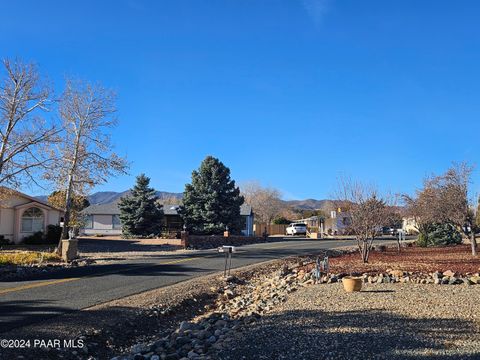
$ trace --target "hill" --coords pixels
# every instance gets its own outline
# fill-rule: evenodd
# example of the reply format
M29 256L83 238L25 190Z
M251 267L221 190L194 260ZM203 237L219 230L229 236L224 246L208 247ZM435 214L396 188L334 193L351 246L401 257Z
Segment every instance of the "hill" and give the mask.
M122 197L128 195L129 191L118 192L108 191L96 192L92 194L87 197L91 205L97 205L106 204L118 201ZM180 200L182 197L182 193L173 193L169 192L157 191L157 195L160 199L171 198L176 198ZM37 196L38 199L45 202L47 201L47 196L46 195L42 196Z
M328 199L324 200L307 199L305 200L296 200L282 201L286 206L301 210L321 210L328 212L336 208L333 201ZM88 199L91 205L97 205L106 204L118 201L122 197L128 195L129 190L121 192L107 191L96 192L88 196ZM182 193L176 193L160 191L157 191L157 195L160 199L171 198L181 199L183 195ZM47 201L47 196L37 196L37 198L42 201Z

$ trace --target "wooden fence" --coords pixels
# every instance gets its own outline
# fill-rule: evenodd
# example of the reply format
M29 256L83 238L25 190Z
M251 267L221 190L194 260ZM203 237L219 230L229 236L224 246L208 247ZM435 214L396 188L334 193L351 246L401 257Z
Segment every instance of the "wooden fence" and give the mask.
M255 236L262 236L265 232L269 235L285 235L287 226L289 225L279 224L271 224L259 223L255 223L253 227L254 235Z

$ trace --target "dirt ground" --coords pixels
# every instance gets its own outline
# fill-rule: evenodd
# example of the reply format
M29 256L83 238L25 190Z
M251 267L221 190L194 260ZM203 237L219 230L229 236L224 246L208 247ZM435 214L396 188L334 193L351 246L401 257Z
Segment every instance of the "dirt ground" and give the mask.
M345 254L341 256L330 259L330 271L334 273L366 272L371 273L375 273L384 272L388 269L396 269L413 272L414 271L424 272L445 271L450 270L463 274L480 272L480 257L472 257L470 245L463 245L429 248L423 248L414 246L402 248L400 254L395 247L389 247L383 252L376 250L371 252L368 264L363 264L358 252Z

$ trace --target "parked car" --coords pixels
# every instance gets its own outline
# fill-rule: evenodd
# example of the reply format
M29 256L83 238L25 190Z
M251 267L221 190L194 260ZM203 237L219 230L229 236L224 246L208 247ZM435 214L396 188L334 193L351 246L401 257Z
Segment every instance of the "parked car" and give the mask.
M286 235L306 235L307 231L307 227L305 223L291 223L286 229Z

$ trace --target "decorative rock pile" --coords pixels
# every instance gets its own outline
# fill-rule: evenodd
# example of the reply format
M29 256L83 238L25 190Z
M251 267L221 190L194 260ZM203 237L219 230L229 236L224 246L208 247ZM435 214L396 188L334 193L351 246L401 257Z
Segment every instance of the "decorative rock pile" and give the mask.
M295 269L291 270L286 266L271 278L257 278L245 284L231 277L223 287L210 289L218 294L217 300L213 306L213 310L195 319L191 322L182 322L176 330L156 342L145 344L137 344L132 347L130 355L116 357L111 360L137 360L146 359L155 360L164 359L168 360L179 359L212 359L211 354L229 344L233 340L232 336L234 331L238 330L244 325L254 322L277 304L286 300L287 294L297 290L299 286L307 286L314 283L311 279L310 274Z
M462 276L450 270L443 272L424 273L418 272L406 272L399 270L387 270L387 272L374 275L363 274L364 281L368 283L404 283L427 284L433 284L456 285L460 284L471 285L480 284L480 273L472 274L468 274Z
M85 258L83 259L77 259L72 261L68 263L48 263L25 265L7 265L0 267L0 279L5 280L19 280L28 278L33 275L41 274L46 273L50 273L66 268L85 266L95 263L92 259Z
M194 319L190 322L183 321L176 330L164 337L154 342L146 344L136 344L131 349L131 354L123 356L118 356L110 360L164 360L212 359L215 352L233 341L233 335L236 330L241 330L243 326L256 321L262 314L266 313L276 305L286 300L287 295L301 287L317 284L327 284L339 282L346 274L324 274L317 279L315 269L310 270L313 262L305 262L290 268L286 265L271 277L257 277L252 279L247 283L243 283L235 278L228 279L224 287L210 289L218 295L214 304L206 307L207 313ZM428 274L407 272L391 269L384 273L376 274L357 274L363 278L365 283L406 283L429 284L480 284L480 274L468 274L462 277L452 271L436 272Z

